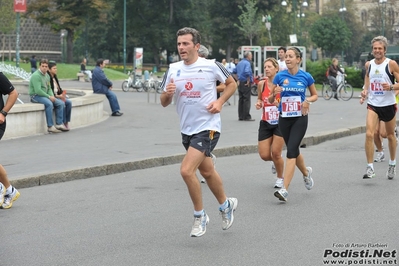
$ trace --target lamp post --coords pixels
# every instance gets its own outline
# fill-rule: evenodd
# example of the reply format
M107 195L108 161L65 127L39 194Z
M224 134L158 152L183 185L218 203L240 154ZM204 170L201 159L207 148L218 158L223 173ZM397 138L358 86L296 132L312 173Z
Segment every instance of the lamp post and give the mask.
M126 0L124 0L124 19L123 24L124 22L123 29L123 63L124 69L123 67L123 72L126 73Z
M384 36L385 32L385 18L386 8L387 0L379 0L379 5L381 5L381 10L382 10L381 14L382 20L382 36Z
M344 14L344 12L348 11L347 10L345 6L345 0L341 0L341 8L339 10L340 14L341 12L342 21L345 21ZM343 63L344 60L344 52L342 49L341 54L341 59Z
M61 45L61 62L64 63L64 53L63 44L64 40L63 42L64 37L64 33L61 29L60 39Z
M302 2L299 0L293 0L292 3L292 11L294 18L294 33L296 36L297 32L296 21L296 17L297 17L301 18L303 14L303 18L305 15L306 14L302 13L302 7L308 7L308 4L306 0L305 0ZM288 4L286 0L283 0L281 3L282 6L288 6ZM300 5L299 8L299 14L297 14L298 4ZM300 30L301 32L301 29Z
M262 22L265 22L266 29L268 30L270 42L271 42L271 46L273 46L271 35L270 28L271 30L271 16L269 15L265 15L267 16L262 16Z

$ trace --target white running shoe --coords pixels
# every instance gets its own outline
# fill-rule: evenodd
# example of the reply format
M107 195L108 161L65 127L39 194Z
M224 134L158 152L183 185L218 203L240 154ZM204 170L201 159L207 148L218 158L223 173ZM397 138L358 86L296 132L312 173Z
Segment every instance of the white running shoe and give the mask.
M214 167L216 168L215 164L216 166L216 156L212 153L211 152L211 156L210 156L212 160ZM202 178L200 182L205 184L206 182L205 178Z
M383 150L382 152L378 152L376 158L375 157L374 162L381 162L385 161L385 156Z
M277 190L274 192L274 196L276 197L281 201L282 201L286 202L288 197L288 191L284 188L280 188L282 189Z
M238 200L235 198L228 198L229 205L227 208L223 210L219 209L220 213L222 216L222 229L225 230L229 229L232 225L234 221L234 212L236 209L238 205Z
M363 179L370 179L375 177L375 173L373 169L369 166L367 166L366 171L367 172L363 175Z
M271 170L272 174L276 174L277 173L275 165L273 161L271 163Z
M388 179L392 180L396 175L396 165L389 165L386 175Z
M3 203L5 198L4 199L6 191L6 190L5 186L1 183L0 184L0 205L1 207Z
M276 178L276 182L275 183L274 188L282 188L284 184L284 179L282 178Z
M12 193L8 194L7 193L4 197L4 201L2 205L1 206L2 209L8 209L12 207L13 202L17 200L19 198L20 194L18 190L16 188L12 187Z
M311 176L312 172L312 168L310 167L306 167L307 171L308 169L308 174L307 176L303 176L304 181L305 185L305 187L309 190L311 190L314 184L314 182Z
M190 235L192 237L199 237L205 234L206 232L206 226L209 222L209 217L204 211L204 215L200 216L194 216L194 222Z

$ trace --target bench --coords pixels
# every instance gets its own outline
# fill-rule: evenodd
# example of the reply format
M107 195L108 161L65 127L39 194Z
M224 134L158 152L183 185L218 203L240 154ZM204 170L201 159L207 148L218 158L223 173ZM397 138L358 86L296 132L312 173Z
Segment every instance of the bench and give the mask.
M80 72L78 72L77 75L78 81L83 82L85 82L85 74Z

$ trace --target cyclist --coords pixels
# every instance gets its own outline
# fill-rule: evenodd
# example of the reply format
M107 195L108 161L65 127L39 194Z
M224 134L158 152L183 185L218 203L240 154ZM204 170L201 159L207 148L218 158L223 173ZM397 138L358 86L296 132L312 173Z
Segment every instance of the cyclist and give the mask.
M339 99L337 95L337 87L338 89L337 81L336 76L337 78L338 72L339 72L344 75L345 75L343 71L338 67L338 60L337 58L333 58L332 60L332 64L329 66L328 71L328 79L332 85L333 93L334 93L334 97L336 100L340 100Z

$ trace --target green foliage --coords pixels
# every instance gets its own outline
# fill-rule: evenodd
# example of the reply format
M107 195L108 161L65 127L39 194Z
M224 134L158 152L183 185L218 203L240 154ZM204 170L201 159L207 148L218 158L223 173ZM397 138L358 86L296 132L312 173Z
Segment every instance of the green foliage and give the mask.
M28 6L28 9L25 15L34 19L43 25L49 25L52 30L58 33L59 31L63 29L67 31L67 62L72 63L73 57L73 43L75 36L74 37L76 31L80 26L85 24L88 20L98 18L104 22L106 17L102 16L104 13L112 7L109 1L101 0L81 0L77 1L73 0L31 0Z
M240 5L238 6L242 13L241 14L238 18L240 23L240 25L236 24L237 23L233 24L250 40L250 44L252 47L252 42L253 38L259 34L261 30L262 24L260 18L257 14L257 10L258 10L256 6L257 2L256 0L246 0L244 7ZM243 9L245 8L246 10Z
M327 80L326 73L326 72L328 68L331 64L331 60L329 59L327 60L312 62L308 60L306 64L307 68L307 72L308 72L312 75L315 80L315 84L320 84ZM346 81L350 84L355 88L361 88L363 85L363 81L361 78L361 71L362 70L349 67L348 68L344 68L345 70L346 77Z
M325 52L329 55L334 55L334 51L335 52L345 49L350 46L350 43L352 34L349 30L346 24L338 17L334 16L335 17L320 17L312 26L310 30L310 35L313 42Z
M0 32L3 34L7 34L14 30L16 26L16 15L14 11L13 10L14 1L12 0L0 0L0 15L1 13L0 20Z

